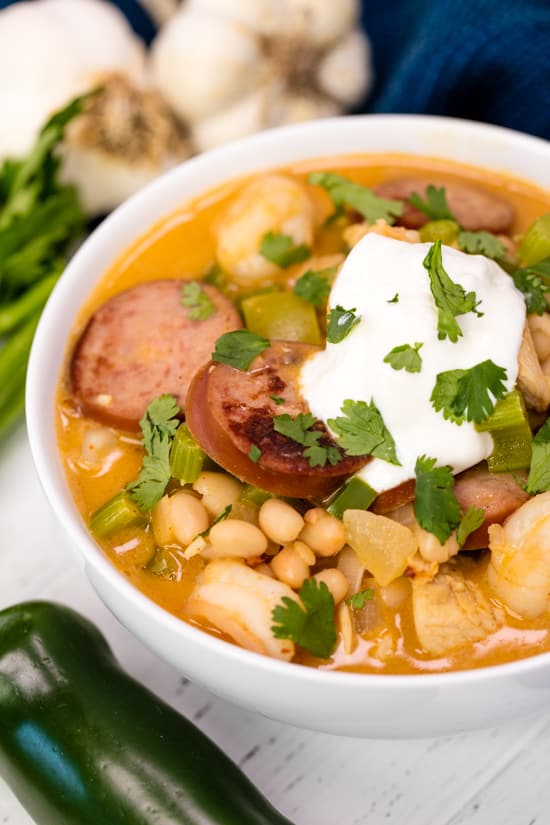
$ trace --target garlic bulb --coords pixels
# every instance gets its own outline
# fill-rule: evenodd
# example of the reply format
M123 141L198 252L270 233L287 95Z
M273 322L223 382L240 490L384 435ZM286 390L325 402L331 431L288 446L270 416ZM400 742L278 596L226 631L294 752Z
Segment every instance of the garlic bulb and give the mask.
M174 109L189 125L196 146L202 150L262 129L278 125L338 114L356 104L366 95L372 81L369 41L357 27L358 0L187 0L162 29L152 47L152 73L158 88Z
M0 161L7 156L21 156L30 149L40 128L52 112L68 103L71 98L101 84L103 91L89 103L87 112L70 125L65 146L66 160L63 170L63 178L78 185L84 208L93 215L108 211L165 169L189 155L189 145L177 120L157 93L148 89L146 54L143 44L133 33L123 15L110 3L98 0L36 0L18 3L0 12L0 71L9 81L0 86L0 109L2 116L0 135Z

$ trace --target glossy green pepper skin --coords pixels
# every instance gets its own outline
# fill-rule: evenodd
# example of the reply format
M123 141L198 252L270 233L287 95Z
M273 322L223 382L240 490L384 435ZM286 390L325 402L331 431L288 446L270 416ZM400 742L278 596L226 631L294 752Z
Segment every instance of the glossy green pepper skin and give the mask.
M31 602L0 611L0 772L38 825L292 825L277 813L229 758L194 726L121 670L103 636L87 620L65 607L45 602Z

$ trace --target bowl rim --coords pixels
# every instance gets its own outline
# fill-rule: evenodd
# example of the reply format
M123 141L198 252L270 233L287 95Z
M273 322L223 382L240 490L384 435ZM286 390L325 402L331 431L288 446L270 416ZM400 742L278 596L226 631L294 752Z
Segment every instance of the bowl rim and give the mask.
M89 236L69 261L44 310L36 332L29 360L26 385L26 416L29 441L34 464L43 489L56 516L74 546L73 551L101 576L113 590L120 590L127 601L146 618L220 658L251 669L328 688L349 689L383 687L390 691L463 686L528 673L550 663L550 651L500 664L433 673L394 674L328 670L275 659L243 648L215 637L170 613L152 600L129 581L109 560L87 531L73 501L73 512L66 506L48 449L48 417L41 408L41 387L46 385L53 371L45 358L48 340L55 330L57 319L74 290L80 291L80 307L103 273L96 280L82 278L86 286L76 290L89 253L112 237L119 226L147 208L147 204L184 170L205 168L214 157L221 159L246 152L250 146L259 150L298 132L317 140L321 131L338 133L350 122L374 123L398 130L412 124L421 129L433 127L451 130L465 139L478 135L517 144L519 150L550 155L550 144L540 138L503 127L455 118L425 115L372 114L345 116L280 127L249 136L191 158L148 184L114 210ZM282 165L269 160L256 168L270 170ZM227 174L219 183L228 182L247 173ZM307 160L330 156L330 152L308 155ZM60 363L56 363L54 393L59 377ZM166 218L179 207L175 206L166 212ZM61 464L56 442L55 457ZM428 153L424 157L445 157ZM143 234L141 230L134 237L135 241ZM185 196L179 204L184 207L186 200ZM68 486L61 467L64 485Z

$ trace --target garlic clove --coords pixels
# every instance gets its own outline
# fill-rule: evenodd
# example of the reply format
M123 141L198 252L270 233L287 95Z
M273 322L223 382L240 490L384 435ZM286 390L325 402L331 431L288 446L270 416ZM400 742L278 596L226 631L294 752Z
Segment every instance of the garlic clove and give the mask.
M266 125L270 127L278 125L287 125L315 119L330 117L340 114L342 110L338 104L319 95L288 91L273 100L269 115L269 121Z
M191 128L193 141L199 151L205 151L228 142L259 131L265 127L266 112L272 96L268 88L262 87L261 89L245 97L236 103L224 109L220 113L196 122Z
M353 30L322 58L317 71L317 81L320 89L332 98L347 107L355 105L363 99L371 89L373 81L372 59L370 43L367 37L359 30Z
M283 27L279 34L292 38L299 38L316 46L325 47L337 41L356 24L359 14L359 0L280 0L284 6L283 21Z
M241 25L220 16L184 9L162 28L152 46L152 68L154 78L161 92L181 118L193 121L212 115L247 94L257 85L261 70L261 57L260 44L255 36Z
M284 9L281 0L187 0L186 9L194 11L198 10L208 12L218 16L226 17L243 25L257 33L268 36L282 29L284 18Z

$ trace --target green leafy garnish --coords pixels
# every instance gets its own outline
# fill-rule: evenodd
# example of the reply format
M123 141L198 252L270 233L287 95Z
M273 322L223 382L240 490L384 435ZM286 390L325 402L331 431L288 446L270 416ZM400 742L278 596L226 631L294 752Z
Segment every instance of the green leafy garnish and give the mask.
M140 422L143 439L143 444L146 454L143 459L141 470L136 480L127 484L126 488L141 510L151 510L162 497L171 478L170 459L170 450L175 433L180 423L179 416L181 412L174 397L167 393L156 398L149 404L145 413Z
M311 250L307 245L303 244L296 245L292 237L281 233L268 232L263 236L259 250L261 255L271 262L282 268L287 268L293 264L301 262L308 259L311 255Z
M328 463L334 466L342 459L339 450L333 446L325 446L319 443L324 434L322 431L310 429L318 422L311 413L300 413L294 418L287 414L274 416L273 423L275 431L306 447L303 454L309 461L310 467L324 466Z
M462 517L459 525L458 526L456 536L459 547L463 547L469 535L479 528L484 523L485 517L485 511L472 505L468 509Z
M262 452L257 445L253 444L248 452L248 456L253 463L257 463L262 454Z
M345 599L346 604L350 605L354 609L360 610L364 608L367 601L373 600L374 595L374 591L371 589L366 589L361 591L360 591Z
M346 205L358 211L370 224L381 218L391 225L403 213L404 207L402 201L382 198L376 195L371 189L351 181L337 174L330 172L317 172L309 175L308 182L314 185L319 185L327 191L334 205L338 209Z
M418 457L415 466L416 481L415 498L415 513L417 521L422 528L435 535L443 546L454 530L459 526L461 519L460 506L454 494L454 480L450 466L436 467L436 459L425 456Z
M393 348L386 356L383 360L391 365L394 370L400 370L404 369L409 372L416 373L421 371L422 361L419 351L423 344L419 342L415 342L414 347L408 344L404 344Z
M219 513L208 528L197 535L194 540L198 538L206 538L209 534L212 528L217 524L227 519L232 511L232 506L233 505L229 504Z
M222 335L216 342L214 351L212 354L212 360L228 365L241 370L247 370L254 358L270 346L269 340L247 330L236 330Z
M507 377L506 370L488 359L467 370L458 369L443 372L436 375L436 382L430 399L436 411L442 411L445 418L460 424L465 420L480 423L490 416L494 409L495 401L502 399L508 391L504 383Z
M317 271L309 270L298 279L294 287L294 293L298 296L317 307L321 307L325 305L330 291L330 281L336 272L338 267L331 267L326 269Z
M446 191L444 187L438 188L431 184L426 187L425 194L426 198L425 200L416 192L412 193L408 200L410 204L428 216L432 221L441 220L456 220L448 207L446 196Z
M340 343L360 321L362 317L355 315L355 308L351 309L345 309L341 305L329 311L327 327L327 334L326 338L329 343Z
M325 582L318 582L313 578L305 580L299 591L299 595L302 605L296 600L286 596L282 598L282 603L274 608L272 614L273 626L271 627L274 638L291 640L319 658L328 658L334 650L337 640L337 636L334 621L334 613L335 609L334 600Z
M460 249L466 253L475 254L480 254L493 259L499 259L505 257L506 253L506 248L502 242L492 233L485 231L470 232L468 231L461 231L458 236L458 244Z
M462 336L462 332L455 317L472 311L479 315L476 308L480 304L474 291L466 293L461 285L453 282L443 267L441 247L441 241L437 240L430 248L422 264L429 274L431 291L438 310L438 336L440 340L447 337L454 343Z
M399 295L400 294L396 293L393 298L387 301L387 303L398 303L399 301Z
M533 265L515 270L512 275L515 286L523 293L528 313L534 313L541 315L549 309L545 296L550 292L550 257Z
M202 321L207 319L215 313L215 305L198 282L189 282L183 284L181 288L181 304L188 309L188 317L192 320Z
M539 493L545 492L550 489L550 419L549 417L533 438L531 463L526 488L527 492L532 495Z
M369 405L363 401L355 401L348 399L343 402L341 409L343 416L328 420L328 425L339 437L339 444L347 455L372 455L393 464L400 465L396 455L395 441L387 429L380 413L372 400Z
M281 397L272 394L268 397L277 405L280 405L284 403L285 403L285 399Z

